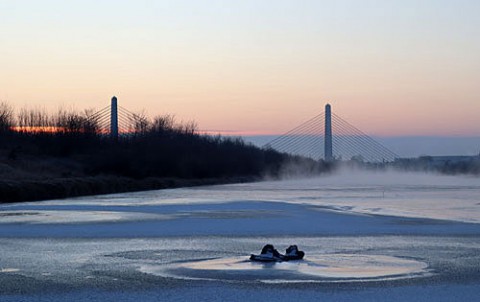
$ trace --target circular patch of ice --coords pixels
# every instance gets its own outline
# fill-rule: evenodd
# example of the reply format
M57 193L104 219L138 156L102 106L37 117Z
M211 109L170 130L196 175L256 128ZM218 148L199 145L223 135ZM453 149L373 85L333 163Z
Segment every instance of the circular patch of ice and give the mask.
M211 280L255 280L267 282L303 282L310 281L327 282L344 280L360 281L394 279L416 277L425 275L428 265L424 262L396 257L380 255L346 254L323 254L310 256L303 260L297 261L266 263L250 261L244 257L221 258L208 260L181 263L171 267L151 266L144 266L140 269L146 273L179 278Z

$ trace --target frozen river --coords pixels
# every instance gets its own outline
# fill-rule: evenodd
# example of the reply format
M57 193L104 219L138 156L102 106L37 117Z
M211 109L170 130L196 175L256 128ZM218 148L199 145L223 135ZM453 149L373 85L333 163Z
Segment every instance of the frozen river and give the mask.
M288 301L294 300L363 301L413 301L473 301L480 296L480 178L436 176L423 174L371 173L352 171L318 178L154 191L27 203L0 205L0 301L104 300L127 301L234 301L257 300ZM297 244L306 254L304 261L269 264L253 263L247 260L251 253L259 253L263 245L271 242L282 253L290 244Z

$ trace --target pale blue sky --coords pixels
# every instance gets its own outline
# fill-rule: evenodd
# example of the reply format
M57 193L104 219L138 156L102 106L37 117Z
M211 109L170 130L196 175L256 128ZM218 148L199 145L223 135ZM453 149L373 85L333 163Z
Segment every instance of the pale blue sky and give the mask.
M111 95L116 94L123 106L135 110L147 109L149 114L174 113L181 119L196 119L201 128L265 133L282 132L322 110L325 101L331 102L335 111L366 132L379 135L480 135L479 115L480 111L480 1L180 1L0 1L0 101L7 101L19 107L29 105L54 109L61 105L73 105L79 109L106 106ZM448 125L447 120L455 122L455 126Z

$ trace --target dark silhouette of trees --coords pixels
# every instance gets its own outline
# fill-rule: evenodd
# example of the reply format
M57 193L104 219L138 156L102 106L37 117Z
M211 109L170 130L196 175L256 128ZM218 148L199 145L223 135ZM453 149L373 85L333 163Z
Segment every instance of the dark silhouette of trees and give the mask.
M141 179L155 177L168 177L198 179L213 178L224 178L242 176L279 176L286 171L284 167L298 166L312 174L329 168L313 160L283 154L271 149L265 150L246 143L241 138L202 135L198 133L196 124L192 122L178 123L172 115L158 116L150 120L143 114L139 114L130 132L121 134L118 140L112 140L106 133L101 133L99 124L90 118L92 111L78 112L62 109L51 115L40 109L21 109L15 120L12 108L4 103L0 107L0 127L2 144L1 148L10 152L9 160L28 157L48 157L71 161L82 167L82 173L87 176L104 175L111 175Z

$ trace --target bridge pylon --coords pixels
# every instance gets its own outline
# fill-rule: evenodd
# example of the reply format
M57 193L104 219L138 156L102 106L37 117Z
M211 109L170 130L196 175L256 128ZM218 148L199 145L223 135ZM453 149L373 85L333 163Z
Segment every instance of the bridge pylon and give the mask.
M331 112L331 108L330 104L326 104L325 109L325 129L324 150L324 157L325 161L332 161L333 159L333 152L332 131L332 125Z
M114 140L118 140L118 108L117 99L114 95L111 100L110 117L111 117L110 122L110 137Z
M274 149L281 152L307 157L315 160L322 159L327 162L337 160L350 160L361 161L367 163L379 163L392 162L399 156L375 140L340 117L331 110L330 104L325 104L325 111L303 123L282 135L270 141L265 147Z

